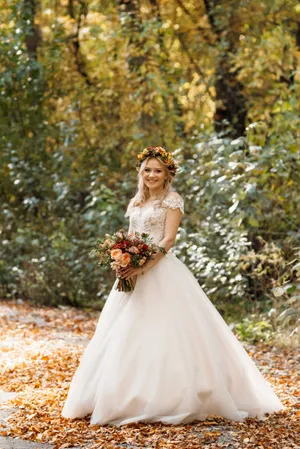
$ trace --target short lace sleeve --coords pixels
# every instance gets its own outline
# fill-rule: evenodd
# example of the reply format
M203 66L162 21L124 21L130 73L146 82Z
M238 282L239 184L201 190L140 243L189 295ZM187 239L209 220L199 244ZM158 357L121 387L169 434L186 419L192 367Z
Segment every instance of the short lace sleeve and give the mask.
M131 199L128 205L127 209L124 216L126 217L130 217L132 209L133 203L133 202Z
M184 213L184 201L182 197L176 192L172 192L162 201L162 205L169 208L174 209L179 208L183 215Z

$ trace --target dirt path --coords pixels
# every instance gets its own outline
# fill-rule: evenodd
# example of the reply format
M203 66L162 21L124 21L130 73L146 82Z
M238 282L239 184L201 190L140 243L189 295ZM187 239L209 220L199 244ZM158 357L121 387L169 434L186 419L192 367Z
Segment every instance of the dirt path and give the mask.
M93 426L89 424L89 417L75 420L67 420L61 417L61 412L66 396L69 384L85 347L93 334L99 313L95 312L90 313L68 308L34 308L24 304L0 301L0 449L60 449L64 448L113 449L163 448L186 449L199 448L210 449L225 448L288 449L299 448L300 416L299 357L296 350L274 348L262 345L256 346L244 345L265 376L269 380L286 407L284 411L270 416L264 421L249 419L242 423L233 422L217 417L212 417L206 421L183 426L167 426L160 424L133 424L119 428L108 426Z

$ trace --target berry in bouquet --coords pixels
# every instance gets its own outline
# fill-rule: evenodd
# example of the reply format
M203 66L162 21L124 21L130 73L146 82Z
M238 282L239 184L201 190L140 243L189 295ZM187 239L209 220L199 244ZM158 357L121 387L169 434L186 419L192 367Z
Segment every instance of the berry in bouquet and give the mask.
M135 268L141 267L158 252L160 251L166 254L166 250L164 248L154 244L148 233L129 233L122 229L121 229L112 235L107 234L102 238L97 240L96 246L92 249L91 254L98 259L98 265L103 266L109 266L116 271L120 268L131 266ZM118 276L118 282L115 288L119 291L127 292L135 290L134 289L135 284L132 278L124 279Z

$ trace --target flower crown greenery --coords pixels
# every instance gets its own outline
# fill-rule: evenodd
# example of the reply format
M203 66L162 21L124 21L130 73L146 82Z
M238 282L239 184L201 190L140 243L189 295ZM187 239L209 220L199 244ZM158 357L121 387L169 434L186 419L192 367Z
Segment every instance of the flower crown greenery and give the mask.
M158 147L151 146L149 146L146 148L140 153L137 155L138 160L137 164L135 166L137 170L139 170L143 161L149 157L158 158L159 158L166 164L169 171L172 176L175 176L178 166L177 162L172 158L171 153L167 152L163 147L157 146Z

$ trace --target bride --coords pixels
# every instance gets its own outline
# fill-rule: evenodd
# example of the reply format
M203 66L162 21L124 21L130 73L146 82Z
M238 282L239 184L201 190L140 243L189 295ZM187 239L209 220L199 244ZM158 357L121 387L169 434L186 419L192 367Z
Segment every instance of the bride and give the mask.
M120 292L115 289L117 279L108 297L98 322L95 332L82 357L78 368L72 380L62 414L66 418L79 418L91 414L90 423L99 425L110 424L117 426L139 421L172 424L187 423L196 420L204 420L211 414L238 421L248 417L264 419L265 414L282 410L283 406L254 363L205 294L190 271L175 255L172 250L184 208L183 198L170 187L178 167L172 156L161 147L148 147L138 155L138 191L130 202L125 215L130 217L129 232L145 232L150 234L154 242L165 248L168 254L158 253L141 268L125 267L117 274L125 279L133 278L136 282L133 292Z

